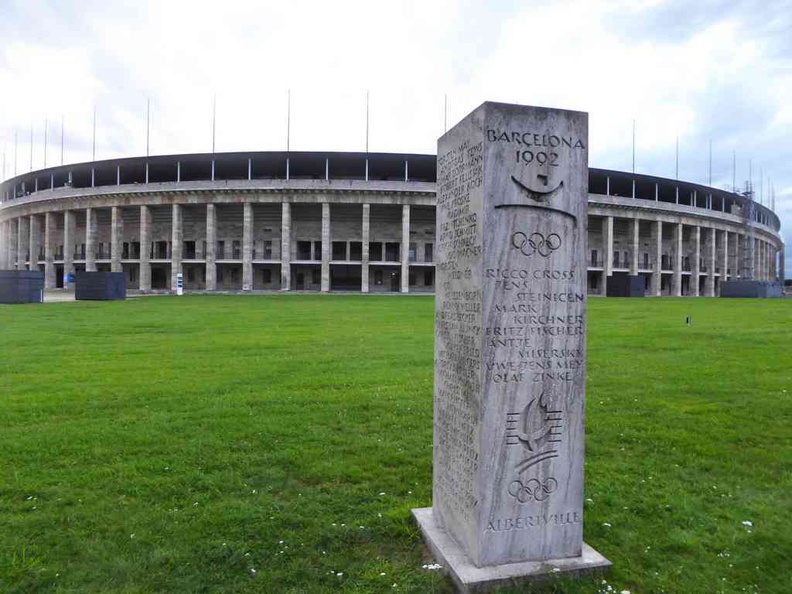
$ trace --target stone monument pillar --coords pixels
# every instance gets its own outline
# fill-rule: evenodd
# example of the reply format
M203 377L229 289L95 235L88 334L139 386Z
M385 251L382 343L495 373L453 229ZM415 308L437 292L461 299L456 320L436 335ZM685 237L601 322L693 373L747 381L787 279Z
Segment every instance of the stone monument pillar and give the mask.
M506 583L555 570L583 571L608 567L611 563L582 542L583 503L586 298L586 263L588 172L588 116L584 113L486 102L438 140L433 507L413 511L429 546L461 589Z

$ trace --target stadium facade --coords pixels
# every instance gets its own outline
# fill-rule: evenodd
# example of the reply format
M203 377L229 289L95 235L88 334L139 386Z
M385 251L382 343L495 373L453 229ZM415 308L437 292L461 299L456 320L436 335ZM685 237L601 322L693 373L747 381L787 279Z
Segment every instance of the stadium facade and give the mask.
M284 290L299 291L426 292L434 289L436 156L432 155L344 153L251 152L126 158L54 167L22 174L0 184L0 269L43 270L46 288L58 288L75 271L123 271L129 289L144 291L171 290L181 272L186 291ZM630 277L646 296L718 296L723 281L739 279L768 280L783 279L783 244L778 216L746 195L677 180L593 168L589 170L588 225L588 294L605 295L612 282Z

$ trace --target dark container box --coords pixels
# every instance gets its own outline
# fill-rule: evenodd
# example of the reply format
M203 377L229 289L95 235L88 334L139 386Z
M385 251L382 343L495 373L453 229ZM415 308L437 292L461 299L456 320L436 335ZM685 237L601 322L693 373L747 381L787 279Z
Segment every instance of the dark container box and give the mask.
M606 279L606 296L611 297L644 297L644 279L639 275L630 275L616 273Z
M124 300L126 297L126 282L124 273L120 272L77 272L75 276L75 300Z
M763 281L741 280L734 280L721 283L721 297L736 298L777 298L784 297L784 290L781 281Z
M0 270L0 303L10 304L17 303L37 303L43 301L44 278L44 273L39 271L17 270Z

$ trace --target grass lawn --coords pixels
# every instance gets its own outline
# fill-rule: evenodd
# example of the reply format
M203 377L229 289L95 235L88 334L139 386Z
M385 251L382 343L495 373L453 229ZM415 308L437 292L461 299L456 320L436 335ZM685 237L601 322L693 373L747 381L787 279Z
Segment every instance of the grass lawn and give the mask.
M280 592L452 592L442 573L421 568L429 562L409 509L431 505L433 308L432 297L276 295L272 296L189 296L0 307L0 592L225 593ZM559 580L538 588L538 592L589 593L628 590L635 593L792 593L792 300L593 299L589 303L588 418L585 540L615 563L607 579Z

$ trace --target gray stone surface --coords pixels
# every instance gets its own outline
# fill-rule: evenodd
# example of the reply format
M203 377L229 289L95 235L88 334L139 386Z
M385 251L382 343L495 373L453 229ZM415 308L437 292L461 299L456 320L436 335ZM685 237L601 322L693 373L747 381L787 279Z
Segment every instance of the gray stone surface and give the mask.
M438 149L436 327L435 348L433 520L446 531L477 567L582 556L584 433L586 253L588 125L586 113L485 103L441 138Z
M557 573L568 573L582 574L605 571L611 567L611 562L583 542L581 556L539 561L530 561L494 566L477 567L447 532L436 522L431 508L420 508L412 510L413 515L418 523L427 546L444 571L449 575L461 593L482 592L497 587L518 586L527 581L539 580Z

